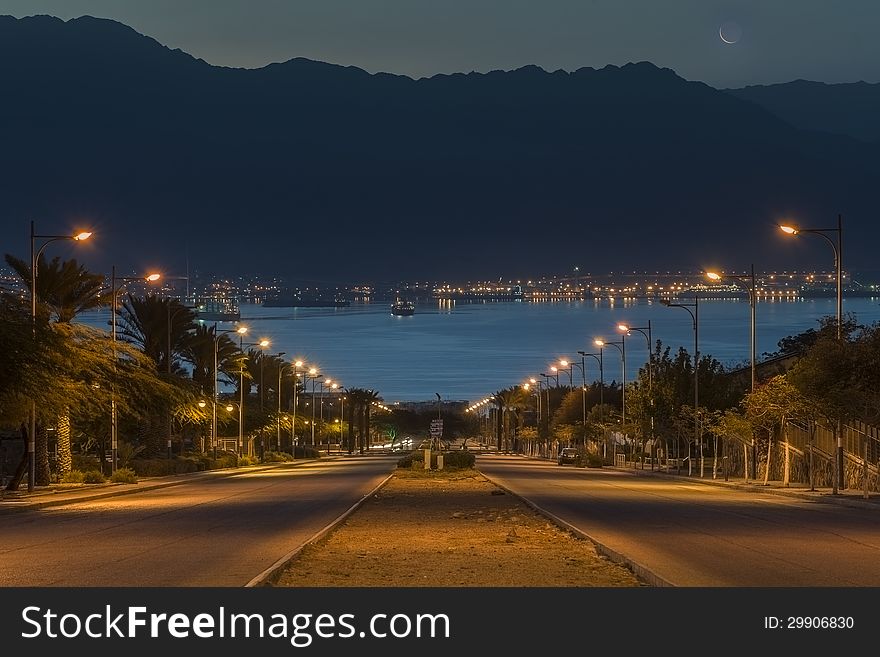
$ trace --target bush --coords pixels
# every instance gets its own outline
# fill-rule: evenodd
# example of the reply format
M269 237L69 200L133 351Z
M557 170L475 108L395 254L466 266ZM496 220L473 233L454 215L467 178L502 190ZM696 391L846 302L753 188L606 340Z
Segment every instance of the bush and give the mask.
M110 480L115 483L137 483L138 477L135 471L130 468L119 468L111 475Z
M255 458L246 455L242 456L238 459L238 466L246 466L255 465L257 462Z
M266 463L281 462L287 462L293 459L289 453L283 452L268 451L263 456L262 461Z
M103 473L98 470L89 470L83 473L83 483L90 484L96 484L105 483L106 479Z
M84 483L84 473L79 470L71 470L62 476L61 483L68 484L80 484Z
M444 459L444 469L465 469L474 467L476 458L474 453L464 450L442 451ZM397 468L407 468L424 469L424 450L414 450L414 451L400 458L397 464ZM436 469L438 452L432 450L431 457L431 469Z

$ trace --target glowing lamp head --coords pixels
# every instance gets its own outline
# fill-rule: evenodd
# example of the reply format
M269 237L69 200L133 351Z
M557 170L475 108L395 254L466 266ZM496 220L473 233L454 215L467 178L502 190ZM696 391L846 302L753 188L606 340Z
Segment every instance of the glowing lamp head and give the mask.
M270 341L265 339L259 341L259 346L264 348L269 346L270 345Z
M618 324L617 327L618 330L626 333L630 331L630 328L625 324Z
M153 273L146 276L145 280L149 282L153 282L157 281L161 279L161 274L157 273Z
M530 378L529 381L532 384L536 384L537 382L535 378Z
M228 412L231 412L234 408L234 406L230 405L228 405L225 407Z
M295 367L301 367L303 366L303 362L300 360L298 360L294 362Z
M711 280L716 281L720 281L722 277L719 273L710 271L706 272L706 276Z
M317 370L316 368L312 368L310 369L309 370L309 374L313 376L317 374Z
M780 228L784 233L791 235L797 235L799 231L798 229L792 226L786 225L781 225Z
M561 360L560 361L560 365L564 367L567 367L569 364L567 360L563 359Z
M522 386L523 389L525 390L529 390L530 386L530 384L528 383L524 383Z
M84 241L88 239L92 236L92 232L84 232L86 231L76 234L73 238L74 240L79 241Z
M247 333L248 329L247 327L240 327L236 329L236 332L241 335L243 335Z
M557 372L558 370L555 366L551 366L551 368L550 368L552 372Z
M595 345L601 347L605 344L603 340L599 339L595 339L594 342Z

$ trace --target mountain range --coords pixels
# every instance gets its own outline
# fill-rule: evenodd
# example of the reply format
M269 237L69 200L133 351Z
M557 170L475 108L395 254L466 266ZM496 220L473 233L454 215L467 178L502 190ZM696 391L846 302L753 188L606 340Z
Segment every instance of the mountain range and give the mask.
M298 58L256 69L217 67L104 18L0 17L0 116L4 131L0 170L4 251L26 255L30 219L40 232L62 232L85 223L95 230L94 243L77 256L96 270L190 267L232 275L259 273L327 282L483 278L629 270L744 269L832 269L832 252L817 239L786 239L775 226L783 220L828 229L844 217L844 268L871 267L880 229L873 216L880 163L880 85L801 82L720 90L646 62L565 72L528 66L512 70L413 78Z

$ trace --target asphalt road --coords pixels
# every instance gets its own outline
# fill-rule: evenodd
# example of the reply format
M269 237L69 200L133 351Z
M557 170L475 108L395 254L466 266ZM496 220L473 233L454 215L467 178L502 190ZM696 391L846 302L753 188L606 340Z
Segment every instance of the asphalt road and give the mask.
M477 466L486 476L589 536L597 544L660 579L657 583L683 587L875 587L880 585L880 509L857 508L686 481L662 475L639 474L618 469L586 469L512 456L486 455L478 457Z
M395 468L397 457L369 456L322 460L224 477L200 479L164 489L0 516L0 580L3 586L100 587L241 587L333 522L382 482Z

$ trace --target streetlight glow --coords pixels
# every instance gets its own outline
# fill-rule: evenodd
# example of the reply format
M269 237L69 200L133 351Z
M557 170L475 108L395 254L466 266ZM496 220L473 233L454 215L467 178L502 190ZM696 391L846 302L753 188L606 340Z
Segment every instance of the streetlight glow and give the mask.
M161 278L161 274L157 273L153 273L146 276L145 280L149 282L154 282L160 279Z
M710 279L714 281L719 281L723 278L722 277L719 273L710 271L708 271L707 273L706 271L706 276Z
M92 233L93 232L89 232L85 231L77 234L78 235L73 236L73 239L77 241L82 241L86 240L91 237Z
M258 346L263 347L268 347L270 345L270 341L266 339L264 339L259 341Z
M780 228L784 233L792 235L797 235L799 231L797 228L791 226L785 225L781 225Z
M605 343L603 340L599 339L595 339L594 342L595 345L601 347L605 345Z

